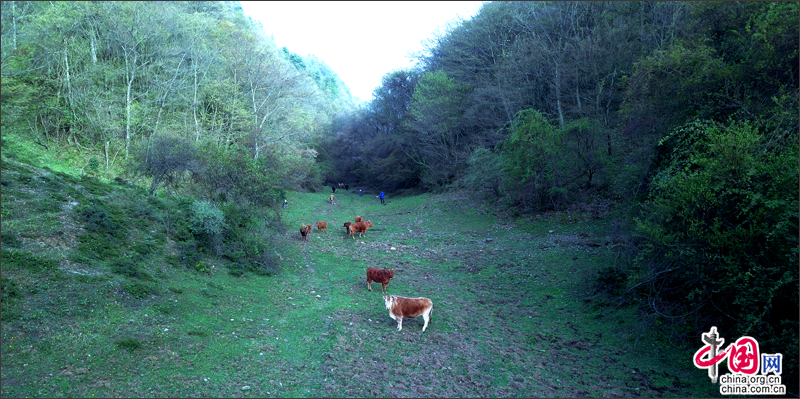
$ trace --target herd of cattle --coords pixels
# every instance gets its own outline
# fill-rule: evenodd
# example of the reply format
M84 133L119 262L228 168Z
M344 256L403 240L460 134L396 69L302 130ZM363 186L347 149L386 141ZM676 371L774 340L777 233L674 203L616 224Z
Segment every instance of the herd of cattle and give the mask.
M403 318L415 318L421 315L425 321L422 330L424 332L429 323L433 305L430 299L421 297L417 298L410 298L394 295L384 295L384 302L390 317L398 322L397 331L402 330L402 322ZM388 282L395 277L394 273L394 269L380 269L369 267L367 270L367 275L366 284L369 291L372 291L371 282L382 283L382 294L388 294ZM364 221L362 216L356 215L355 222L345 222L344 226L350 236L355 240L355 233L359 233L361 238L365 236L367 229L375 226L370 220ZM313 232L313 226L310 224L303 224L300 230L303 241L307 241L307 236ZM328 230L326 221L318 221L316 225L318 233ZM332 194L330 199L333 204L334 197Z
M359 237L366 237L366 232L370 227L374 227L374 225L370 220L364 221L361 216L356 216L356 222L354 223L349 221L344 223L344 227L351 238L355 239L355 233L359 233ZM304 225L300 228L301 237L303 241L307 241L307 237L313 232L313 226L310 224ZM315 223L319 234L324 230L327 232L328 230L326 221L320 221Z

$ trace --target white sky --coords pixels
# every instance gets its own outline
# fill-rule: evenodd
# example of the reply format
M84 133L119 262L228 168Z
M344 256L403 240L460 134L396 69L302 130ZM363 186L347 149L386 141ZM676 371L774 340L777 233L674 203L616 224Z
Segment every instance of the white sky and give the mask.
M466 19L473 17L481 7L483 1L362 2L294 1L241 1L245 14L262 23L266 34L273 37L278 47L287 47L290 51L304 56L312 54L325 63L344 81L354 97L362 101L371 101L373 90L379 86L384 75L396 69L410 67L414 64L408 55L421 50L423 40L434 37L434 33L451 21L459 17Z

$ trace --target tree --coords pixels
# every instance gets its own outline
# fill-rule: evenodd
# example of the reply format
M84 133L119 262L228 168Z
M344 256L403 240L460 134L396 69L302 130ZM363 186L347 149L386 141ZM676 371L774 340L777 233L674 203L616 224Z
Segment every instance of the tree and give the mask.
M422 178L423 184L430 187L441 187L461 177L472 150L459 123L464 96L464 88L452 80L442 71L424 73L418 82L411 100L407 126L409 133L401 145L406 155L425 168Z
M153 145L140 145L133 158L132 169L133 173L141 173L152 178L152 183L149 191L151 195L155 195L156 190L161 183L168 184L176 181L185 172L199 172L196 156L196 148L190 143L182 139L166 136L158 136L153 141Z
M553 208L559 205L565 198L564 177L558 162L561 152L563 134L561 130L553 126L541 112L533 110L523 110L518 113L507 137L500 147L502 157L503 173L508 177L504 184L513 202L524 209L533 210Z
M658 171L652 181L652 191L637 222L647 241L639 264L643 271L636 280L638 290L647 300L649 310L677 321L689 322L696 332L700 326L715 325L728 335L750 335L764 337L770 343L758 342L775 350L797 339L798 301L797 293L798 177L798 126L795 114L794 123L774 131L761 123L748 121L721 123L710 121L695 121L675 130L661 141Z

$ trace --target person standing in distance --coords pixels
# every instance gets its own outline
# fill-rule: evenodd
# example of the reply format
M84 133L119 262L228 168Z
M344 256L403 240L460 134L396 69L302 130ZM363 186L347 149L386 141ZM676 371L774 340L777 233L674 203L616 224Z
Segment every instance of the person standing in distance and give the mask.
M363 197L363 187L360 187L359 192L359 196L362 197Z
M385 205L385 201L384 200L385 195L383 191L381 191L379 195L379 196L381 203L381 204Z

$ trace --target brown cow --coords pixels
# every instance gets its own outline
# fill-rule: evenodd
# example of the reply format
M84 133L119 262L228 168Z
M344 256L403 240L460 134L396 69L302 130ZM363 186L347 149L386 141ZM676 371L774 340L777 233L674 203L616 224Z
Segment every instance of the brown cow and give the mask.
M349 227L352 223L348 221L344 223L344 227L345 227L347 233L349 234Z
M329 199L331 204L335 203L334 202L334 198L335 199L334 195L330 195Z
M313 231L313 226L309 224L310 225L303 225L300 230L300 232L304 241L307 241L307 235L311 234Z
M363 221L363 217L358 215L356 215L355 218L355 222L359 222Z
M417 298L408 298L394 295L384 296L385 305L391 318L398 321L397 331L402 330L402 320L404 317L409 318L414 318L423 315L424 323L422 330L424 332L429 322L433 304L430 299L421 297Z
M327 222L323 221L320 222L316 222L316 227L317 225L318 232L320 232L324 229L327 233Z
M367 270L367 283L369 291L372 291L371 286L371 282L374 281L382 284L382 293L388 293L388 286L389 280L394 278L394 269L389 270L385 269L380 269L369 267Z
M354 234L357 232L360 233L360 237L365 237L367 229L375 225L369 220L365 222L364 221L360 222L352 223L348 228L349 234L354 240L355 238Z

